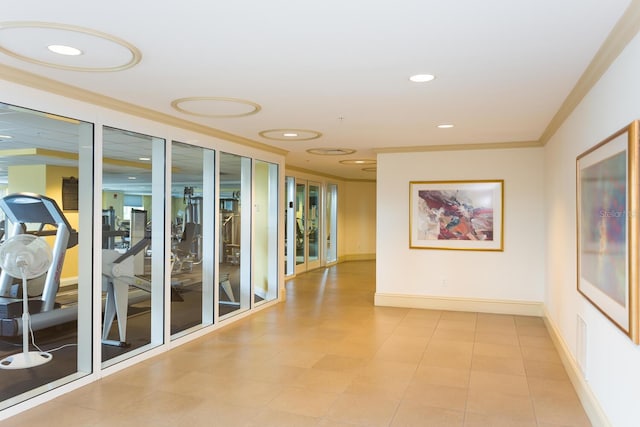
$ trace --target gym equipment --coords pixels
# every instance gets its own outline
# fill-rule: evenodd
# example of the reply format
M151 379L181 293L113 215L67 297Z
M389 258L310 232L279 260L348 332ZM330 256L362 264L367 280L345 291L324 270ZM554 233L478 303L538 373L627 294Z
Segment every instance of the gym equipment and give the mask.
M102 344L123 347L129 346L126 341L128 306L133 301L129 291L130 286L144 291L147 300L151 290L151 284L141 277L144 273L144 254L151 241L150 232L146 230L147 216L146 211L133 209L132 213L131 234L131 248L124 253L111 249L102 249L102 289L106 294L102 335ZM112 324L117 318L118 340L112 340L108 338Z
M5 232L7 242L15 235L32 234L38 236L54 235L55 239L52 250L52 257L51 264L47 272L41 297L29 299L30 323L31 329L37 330L75 320L77 316L77 305L62 308L56 306L55 298L59 288L59 283L66 250L76 245L78 241L77 233L70 225L56 202L48 197L31 193L16 193L0 198L0 208L5 212L7 225ZM10 297L14 278L4 268L0 274L0 314L0 336L16 336L29 333L19 316L18 311L24 300ZM35 225L36 229L29 229Z
M49 268L52 258L51 250L45 241L33 235L25 234L18 234L4 241L0 248L0 265L4 271L14 277L22 277L22 294L23 306L22 321L24 330L23 337L23 352L6 357L0 361L0 369L20 369L39 366L52 360L52 355L46 352L38 351L29 351L30 314L28 304L27 280L43 275Z
M175 239L176 241L172 248L172 253L174 260L172 271L176 272L185 271L191 271L194 264L198 264L202 262L202 230L203 200L201 196L194 196L194 187L185 187L183 194L183 204L185 205L184 216L184 221L181 235Z

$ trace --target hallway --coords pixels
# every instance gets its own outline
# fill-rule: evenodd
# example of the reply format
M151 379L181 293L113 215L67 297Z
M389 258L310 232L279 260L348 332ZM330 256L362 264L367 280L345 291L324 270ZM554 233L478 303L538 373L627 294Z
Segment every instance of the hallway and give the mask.
M185 345L124 370L3 422L0 426L56 426L336 426L476 426L535 427L590 426L541 318L398 308L374 307L375 262L361 261L344 263L304 274L287 283L287 301Z

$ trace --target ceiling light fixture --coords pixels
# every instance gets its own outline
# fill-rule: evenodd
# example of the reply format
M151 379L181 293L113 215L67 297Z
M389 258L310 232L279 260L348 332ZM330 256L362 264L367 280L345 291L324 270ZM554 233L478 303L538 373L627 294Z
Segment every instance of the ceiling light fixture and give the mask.
M452 128L455 126L452 124L440 124L436 126L441 129L447 129Z
M129 180L136 180L137 178L133 176L129 176L128 179Z
M30 56L19 51L14 51L0 42L0 53L11 56L16 59L43 66L67 70L86 72L117 72L133 67L141 61L142 54L136 47L125 41L109 34L87 28L57 23L32 21L6 21L0 23L0 32L2 32L2 40L13 40L11 46L21 46L21 50L31 50L36 56ZM58 33L70 33L73 39L86 46L93 46L96 41L104 45L105 49L83 52L79 49L63 45L49 45L49 50L60 55L85 55L85 60L78 63L69 63L69 58L65 59L52 55L41 58L40 49L45 50L40 41L42 36L51 41L55 37L60 37ZM96 62L96 67L90 64ZM105 54L108 50L112 54ZM66 39L70 37L62 36Z
M430 74L417 74L410 77L409 76L409 80L416 83L422 83L429 82L435 79L435 76Z
M259 135L264 138L277 141L304 141L317 139L323 136L321 132L309 129L289 128L282 128L280 129L269 129L259 132Z
M0 139L12 139L13 137L9 135L0 135Z
M149 161L152 159L148 157L139 157L139 160L142 161Z
M46 48L52 52L58 54L68 56L77 56L82 55L83 52L79 49L70 46L62 45L50 45Z

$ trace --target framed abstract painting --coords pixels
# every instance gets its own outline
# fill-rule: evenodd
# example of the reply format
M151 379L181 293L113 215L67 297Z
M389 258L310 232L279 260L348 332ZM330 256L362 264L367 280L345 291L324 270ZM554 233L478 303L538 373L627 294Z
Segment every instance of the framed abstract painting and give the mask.
M410 248L423 249L503 251L504 180L487 180L485 181L410 181Z
M638 345L640 341L638 327L638 217L640 204L638 183L639 175L639 161L638 120L627 126L577 157L577 245L578 291Z

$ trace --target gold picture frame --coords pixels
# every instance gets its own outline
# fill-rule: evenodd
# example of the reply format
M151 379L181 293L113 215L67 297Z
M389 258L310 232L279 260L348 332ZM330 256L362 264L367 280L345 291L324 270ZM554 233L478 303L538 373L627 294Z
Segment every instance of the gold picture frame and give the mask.
M640 205L639 170L639 122L635 121L576 157L576 173L577 195L576 201L577 223L577 290L636 344L640 344L640 334L638 318L638 268L639 242L638 238Z
M504 180L460 180L458 181L410 181L409 248L416 249L470 250L483 251L503 251L504 245L503 227L504 219Z

